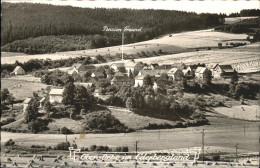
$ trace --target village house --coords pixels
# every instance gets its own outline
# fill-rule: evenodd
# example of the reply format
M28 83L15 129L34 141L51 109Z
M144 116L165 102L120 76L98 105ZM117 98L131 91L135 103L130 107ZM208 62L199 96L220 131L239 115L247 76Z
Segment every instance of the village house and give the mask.
M154 82L153 89L161 88L165 87L165 83L163 81L159 80L158 80Z
M86 83L90 83L95 86L98 86L98 78L92 78L94 77L90 78L90 80Z
M21 66L17 66L13 71L11 74L18 75L25 75L25 71L24 70Z
M158 66L160 65L157 63L153 63L149 65L143 67L143 69L149 70L153 70Z
M183 74L182 70L181 70L177 68L173 68L167 72L167 75L174 80L181 80L183 76Z
M81 72L91 71L91 72L95 70L96 69L95 66L91 65L83 65L80 63L76 63L72 65L72 69L69 70L73 72L74 72L74 71L78 73Z
M61 103L63 98L63 93L64 89L51 89L49 93L49 99L50 103L55 103L53 102Z
M116 76L126 76L124 74L120 72L117 72L113 75Z
M125 63L114 63L109 67L112 69L116 72L118 72L118 71L123 73L127 72L126 71L124 64Z
M145 76L136 76L135 78L135 82L134 87L142 86L143 85L143 81Z
M29 97L28 97L24 100L23 105L23 112L25 112L28 106L32 104L33 100L33 98Z
M137 74L142 68L143 70L144 65L140 62L128 61L130 62L125 63L125 67L127 75L129 76L130 74L131 71L132 73L133 74Z
M133 86L135 81L133 81L135 80L127 76L113 76L115 77L111 80L111 84L115 84L120 86L123 85Z
M188 79L193 78L194 78L195 75L194 72L190 66L186 66L186 68L182 70L183 74L184 77Z
M177 69L183 70L187 68L187 67L184 63L180 62L182 63L175 63L170 66L173 68L179 68Z
M155 70L143 70L145 69L139 71L138 76L147 76L147 75L156 77L160 77L161 74L166 73L170 70L169 69L165 69Z
M208 68L204 67L198 67L195 72L195 77L198 78L203 79L208 73L212 74L210 70Z
M93 77L100 78L105 78L105 77L104 73L100 72L93 72L91 75L91 77L95 78Z
M218 64L214 67L213 72L212 74L214 78L229 78L233 76L235 72L235 71L232 67L231 65L220 65Z

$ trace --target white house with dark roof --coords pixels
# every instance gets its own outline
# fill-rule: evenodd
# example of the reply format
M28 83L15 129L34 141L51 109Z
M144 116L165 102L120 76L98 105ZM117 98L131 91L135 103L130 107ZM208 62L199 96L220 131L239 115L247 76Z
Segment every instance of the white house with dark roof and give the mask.
M115 63L111 64L110 68L114 70L115 72L119 72L117 71L124 73L125 73L126 70L125 67L124 63Z
M132 86L134 85L134 79L131 78L127 76L113 76L115 77L111 80L111 84L121 85L125 85Z
M216 78L229 78L234 75L235 71L231 65L220 65L218 64L214 67L213 72L213 77Z
M207 76L207 73L211 73L212 74L210 70L208 68L204 67L198 67L195 72L195 77L198 78L199 78L203 79L206 74Z
M143 81L145 77L146 76L136 76L135 78L135 82L134 87L142 86L143 85Z
M167 72L167 75L173 79L174 80L179 80L183 77L183 73L181 69L177 68L173 68Z
M11 74L18 75L25 75L25 71L24 70L21 66L17 66L13 71Z
M129 76L130 74L130 70L134 75L134 73L138 73L142 68L143 70L144 65L140 62L128 61L130 62L126 62L124 65L126 70L127 75Z
M49 93L49 99L50 103L55 103L53 102L61 103L63 98L63 93L64 89L51 89L51 91Z

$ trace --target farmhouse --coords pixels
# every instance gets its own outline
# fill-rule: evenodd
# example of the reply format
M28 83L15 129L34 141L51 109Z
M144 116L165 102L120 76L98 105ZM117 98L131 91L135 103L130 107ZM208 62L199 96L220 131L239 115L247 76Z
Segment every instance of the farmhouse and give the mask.
M133 86L134 84L134 79L131 78L127 76L113 76L115 77L111 80L111 84L115 84L121 86L119 85L124 85Z
M170 70L169 69L165 69L155 70L146 70L142 69L144 70L140 70L138 74L138 76L146 76L147 75L152 76L159 77L161 74L166 73Z
M93 78L93 77L87 82L93 84L94 86L98 86L98 78Z
M11 74L18 75L24 75L25 73L24 69L20 66L17 66Z
M135 86L134 84L135 87L142 86L143 85L143 81L145 76L136 76L135 79Z
M144 65L140 62L137 62L137 63L133 61L132 61L125 63L125 67L128 77L130 74L130 70L134 75L134 73L138 73L142 68L143 70Z
M147 66L144 66L143 69L146 69L149 70L147 69L154 70L158 65L159 67L158 63L153 63Z
M90 71L94 71L95 70L95 66L91 65L83 65L79 63L75 63L77 64L73 64L72 67L75 71L76 70L77 73L81 72Z
M213 72L213 77L216 78L222 78L220 77L224 78L228 78L234 75L235 71L232 67L231 65L220 65L218 64L214 67Z
M24 100L23 105L23 112L25 112L27 107L32 104L33 100L33 98L29 97L28 97Z
M186 66L186 68L182 70L183 74L184 77L189 78L193 78L195 76L194 72L190 66Z
M167 72L168 76L172 78L174 80L181 80L182 76L183 78L183 74L182 70L181 70L177 68L172 68L171 70Z
M124 64L125 63L114 63L109 67L112 69L116 72L118 72L118 71L123 73L127 72L126 71Z
M203 79L209 72L211 75L211 72L208 68L204 67L198 67L195 72L195 76L196 78L200 78Z
M175 63L170 66L173 68L177 68L181 70L186 69L187 68L185 64L181 62L182 63Z
M49 94L49 99L50 103L55 103L53 102L61 103L63 98L63 93L64 89L51 89L50 93Z

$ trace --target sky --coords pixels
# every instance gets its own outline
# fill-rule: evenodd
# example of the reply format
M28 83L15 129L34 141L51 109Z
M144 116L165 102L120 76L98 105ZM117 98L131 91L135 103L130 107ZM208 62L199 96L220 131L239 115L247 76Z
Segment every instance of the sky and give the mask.
M96 8L94 7L103 8L121 8L144 9L156 9L175 10L192 12L201 13L224 13L228 14L236 12L240 12L243 9L260 9L260 0L249 0L251 1L239 0L236 1L232 0L209 0L195 1L183 0L179 1L171 0L160 0L154 1L150 0L140 1L136 0L126 1L121 0L117 1L91 0L93 1L87 0L2 0L2 2L11 2L15 3L19 2L36 3L41 3L57 5L66 5L78 7L89 8Z

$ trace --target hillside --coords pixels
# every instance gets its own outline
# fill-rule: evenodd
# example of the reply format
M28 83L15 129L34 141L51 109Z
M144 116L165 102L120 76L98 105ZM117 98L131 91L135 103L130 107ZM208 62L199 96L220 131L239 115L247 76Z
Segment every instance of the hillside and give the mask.
M19 52L26 52L31 54L56 52L61 50L66 51L70 50L70 47L75 47L78 51L82 46L78 44L84 43L87 47L88 43L93 44L90 48L96 48L121 44L121 33L115 32L108 32L102 31L104 26L107 26L111 28L122 28L126 26L129 26L133 28L142 28L142 32L129 32L125 34L125 43L132 43L151 39L167 33L196 30L208 28L220 25L219 19L220 15L214 14L199 14L188 12L164 10L145 10L123 9L109 9L97 8L93 9L87 8L79 8L67 6L59 6L40 4L16 3L17 4L7 3L2 3L2 18L1 45L4 46L9 43L12 43L7 47L3 47L4 51ZM61 37L66 45L70 38L62 38L62 35L73 35L72 38L76 38L79 34L83 39L77 39L76 47L74 46L66 46L59 47L55 44L52 48L52 44L59 43ZM15 41L18 40L24 40L27 39L26 41ZM56 41L52 36L57 37ZM41 36L41 40L36 38ZM86 37L88 39L87 43L85 41ZM45 44L45 48L40 47ZM93 35L101 35L96 37ZM35 43L40 41L42 43Z

